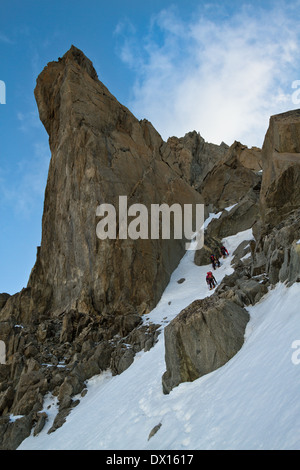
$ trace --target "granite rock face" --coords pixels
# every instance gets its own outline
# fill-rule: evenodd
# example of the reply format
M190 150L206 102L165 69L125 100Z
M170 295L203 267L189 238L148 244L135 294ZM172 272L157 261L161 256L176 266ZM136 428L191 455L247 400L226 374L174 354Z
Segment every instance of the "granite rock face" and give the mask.
M221 239L251 228L259 218L259 206L260 184L251 189L245 196L240 199L240 201L231 208L223 212L221 216L217 219L213 219L207 228L207 232L208 236L212 236Z
M200 134L195 131L193 131L180 138L176 137L170 137L167 142L163 151L163 158L178 174L194 188L199 191L202 182L206 176L212 169L215 165L223 159L227 152L229 147L224 143L217 145L206 142Z
M205 202L210 208L212 212L218 211L237 203L253 188L260 184L261 177L257 169L260 164L260 154L254 149L249 149L238 142L234 142L227 151L223 158L217 162L207 174L201 184L199 190L204 198ZM258 162L254 166L253 161ZM249 159L252 155L253 160ZM255 170L251 167L255 166Z
M280 222L266 230L262 231L261 225L257 237L256 243L253 252L251 268L251 274L254 276L266 273L270 280L271 284L275 285L278 282L286 282L289 286L295 282L300 282L300 209L293 211Z
M146 205L150 219L151 204L201 204L203 199L163 158L161 149L166 150L166 146L159 135L147 120L138 121L126 107L122 106L99 80L92 64L81 51L73 47L59 61L49 63L38 77L35 91L40 117L49 135L51 158L45 196L42 226L42 241L37 253L37 259L28 283L28 305L23 309L28 317L33 312L51 312L54 316L73 309L82 313L121 314L143 313L155 306L185 250L184 240L174 240L150 239L150 230L148 239L121 239L119 221L119 196L127 197L127 208L136 203ZM99 204L113 204L116 210L117 231L115 239L100 240L96 233L97 222L96 211ZM134 219L129 217L128 224Z
M290 212L298 208L300 203L300 194L299 190L300 180L300 110L295 110L270 117L269 126L266 134L262 150L263 174L260 201L262 218L265 225L269 224L274 225L282 220Z

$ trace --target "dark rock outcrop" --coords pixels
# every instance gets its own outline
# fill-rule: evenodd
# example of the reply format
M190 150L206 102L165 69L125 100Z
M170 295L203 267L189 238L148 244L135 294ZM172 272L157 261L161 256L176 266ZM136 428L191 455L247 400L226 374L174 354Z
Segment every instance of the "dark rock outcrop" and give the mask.
M13 320L0 322L0 336L7 346L6 356L7 364L0 364L0 449L15 449L30 433L33 426L35 434L39 433L48 418L42 413L44 396L49 393L58 398L58 414L49 432L53 432L64 423L67 416L78 403L72 398L83 391L87 380L103 371L110 370L113 375L122 373L132 362L136 353L142 350L148 351L156 343L159 333L159 324L144 325L139 317L127 319L121 316L117 320L117 324L112 328L110 318L103 319L95 318L94 314L80 314L72 310L57 318L48 318L39 323L38 321L22 326L15 325ZM8 420L11 415L22 415L28 419Z
M292 212L280 222L276 225L267 228L265 227L263 232L258 233L256 242L253 254L253 258L251 266L251 273L253 276L265 273L269 277L271 284L275 285L278 282L286 282L290 285L300 281L300 209Z
M262 150L263 174L260 200L261 210L261 214L264 225L270 224L273 226L280 222L290 212L298 208L300 204L300 194L299 190L300 180L300 110L294 110L271 117Z
M0 296L0 310L2 309L7 301L10 297L10 295L6 293L1 293Z

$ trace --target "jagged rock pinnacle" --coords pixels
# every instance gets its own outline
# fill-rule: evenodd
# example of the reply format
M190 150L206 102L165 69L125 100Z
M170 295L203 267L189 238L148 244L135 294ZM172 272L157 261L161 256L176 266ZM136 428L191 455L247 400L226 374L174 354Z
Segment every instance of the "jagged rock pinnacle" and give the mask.
M102 203L111 203L118 209L118 196L127 196L129 205L135 202L142 203L150 209L151 203L202 203L202 198L170 165L164 162L161 150L165 148L160 136L147 120L138 121L132 113L116 99L99 80L91 62L80 50L73 46L60 60L48 64L38 77L35 93L41 119L48 133L52 154L45 197L41 248L29 282L29 287L41 289L46 285L51 289L51 310L81 309L81 311L140 312L155 305L184 251L184 240L178 240L113 240L100 241L96 236L96 207Z
M61 60L65 60L66 61L71 60L75 62L82 68L87 71L87 72L93 79L97 80L98 76L96 71L93 66L92 62L88 59L82 51L73 45L72 45L70 49L66 52Z

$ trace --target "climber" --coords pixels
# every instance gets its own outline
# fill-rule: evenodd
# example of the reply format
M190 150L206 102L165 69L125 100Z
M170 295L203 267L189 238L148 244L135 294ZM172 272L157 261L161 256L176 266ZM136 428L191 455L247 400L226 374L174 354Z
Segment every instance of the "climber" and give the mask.
M217 282L211 271L209 271L208 273L207 271L206 281L209 288L211 290L216 287Z
M210 258L212 265L212 266L215 271L216 267L220 267L220 262L218 258L218 257L213 254L211 254Z
M217 267L221 267L220 266L219 256L217 255L215 255L215 264Z
M223 257L224 258L229 255L228 250L224 247L226 246L222 246L220 249L221 253Z
M212 266L214 270L216 269L215 262L215 258L214 254L211 254L210 257L210 261L211 259Z

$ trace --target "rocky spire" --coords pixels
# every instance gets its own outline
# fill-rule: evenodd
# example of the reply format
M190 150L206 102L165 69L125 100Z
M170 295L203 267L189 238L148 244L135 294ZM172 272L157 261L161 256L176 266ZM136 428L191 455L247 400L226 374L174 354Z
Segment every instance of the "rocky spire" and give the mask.
M99 240L96 235L96 207L102 203L113 204L118 211L118 198L125 195L128 199L128 206L134 203L142 203L150 210L150 204L201 203L202 197L162 159L161 150L164 144L160 136L148 121L138 121L128 109L119 103L116 99L98 79L92 64L79 49L72 46L62 59L49 63L38 77L35 93L41 119L48 133L52 153L45 196L41 246L28 285L33 291L48 292L49 296L44 306L57 313L73 309L98 313L111 312L122 314L130 312L143 313L156 304L169 280L171 274L184 252L184 244L182 240L114 240Z

